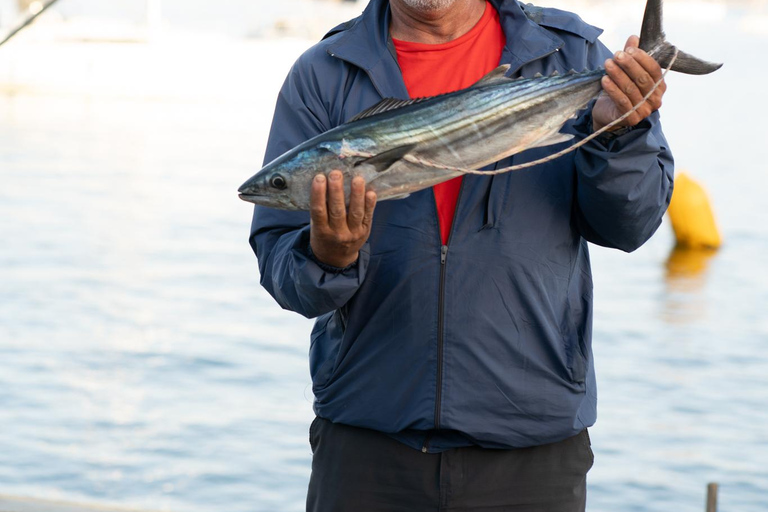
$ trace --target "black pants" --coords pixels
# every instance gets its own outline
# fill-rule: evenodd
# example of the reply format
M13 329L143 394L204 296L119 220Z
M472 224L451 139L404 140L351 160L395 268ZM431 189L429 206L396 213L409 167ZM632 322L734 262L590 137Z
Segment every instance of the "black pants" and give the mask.
M560 442L536 447L508 450L494 450L472 447L453 449L437 454L426 454L406 446L379 432L336 424L317 418L310 429L310 442L313 453L312 471L307 498L307 512L440 512L444 511L521 512L584 512L586 496L586 474L592 465L593 456L587 431Z

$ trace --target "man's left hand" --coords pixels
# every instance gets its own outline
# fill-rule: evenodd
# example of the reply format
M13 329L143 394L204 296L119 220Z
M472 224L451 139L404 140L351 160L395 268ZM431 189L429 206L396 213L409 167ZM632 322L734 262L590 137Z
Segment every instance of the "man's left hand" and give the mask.
M638 104L662 76L662 71L658 63L644 51L638 48L639 40L638 36L631 36L627 41L624 51L617 52L613 58L605 61L606 76L602 79L603 92L596 102L592 110L593 130L597 130L618 118ZM667 86L663 81L646 102L637 111L611 129L615 130L627 126L633 126L661 107L663 95Z

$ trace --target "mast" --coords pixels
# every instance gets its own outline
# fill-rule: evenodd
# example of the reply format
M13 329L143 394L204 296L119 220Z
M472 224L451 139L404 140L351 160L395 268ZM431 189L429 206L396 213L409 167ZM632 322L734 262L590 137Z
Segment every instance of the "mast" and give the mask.
M59 0L46 0L44 3L40 1L19 0L19 8L25 7L30 14L22 23L11 30L4 39L0 40L0 46L2 45L12 38L12 37L34 21L37 17Z

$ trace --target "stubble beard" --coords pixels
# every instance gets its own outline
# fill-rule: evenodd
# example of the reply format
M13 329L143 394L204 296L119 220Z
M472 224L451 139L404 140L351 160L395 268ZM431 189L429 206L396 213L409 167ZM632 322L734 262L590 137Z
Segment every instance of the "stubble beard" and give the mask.
M457 0L400 0L405 4L412 9L422 11L427 11L442 10L452 5Z

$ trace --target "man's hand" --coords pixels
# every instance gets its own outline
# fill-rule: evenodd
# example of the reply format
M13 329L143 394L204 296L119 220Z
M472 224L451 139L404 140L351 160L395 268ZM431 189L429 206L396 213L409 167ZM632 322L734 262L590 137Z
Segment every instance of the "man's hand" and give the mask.
M343 177L341 171L335 170L329 174L329 180L323 174L319 174L313 179L310 200L311 225L310 230L310 243L312 251L318 260L330 266L343 268L355 262L360 249L370 235L373 213L376 202L376 193L372 191L365 192L365 180L358 176L352 180L348 213L345 204Z
M617 52L613 59L605 60L605 68L608 74L602 78L603 93L598 99L593 108L593 130L596 131L632 109L634 105L638 104L662 76L662 71L658 63L646 53L638 48L639 40L638 36L631 36L627 41L624 52ZM660 108L662 103L662 97L666 89L666 85L663 81L646 102L635 112L612 129L618 129L624 126L634 126L654 111Z

